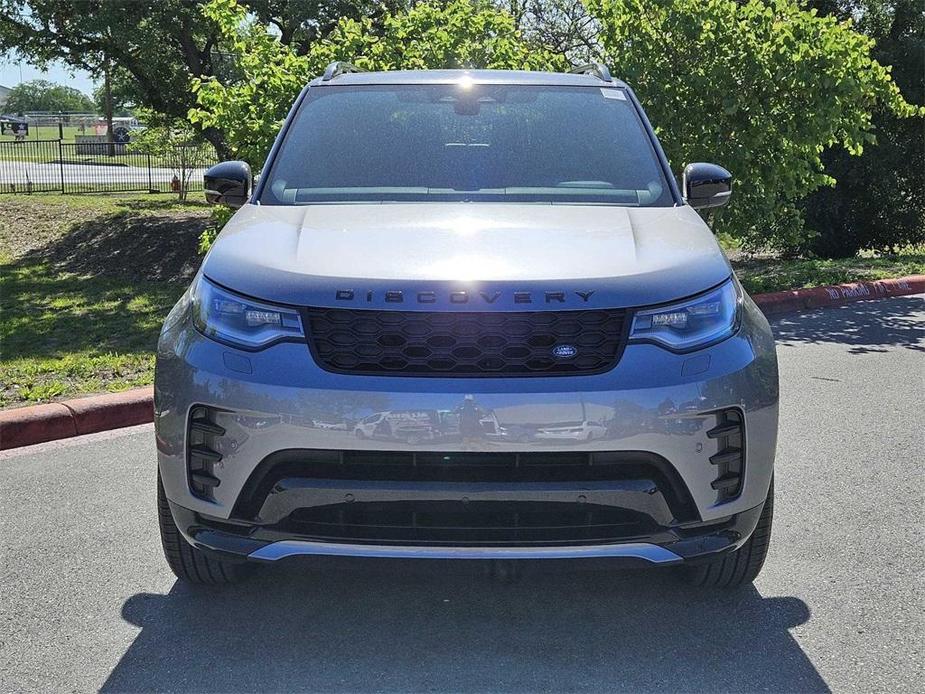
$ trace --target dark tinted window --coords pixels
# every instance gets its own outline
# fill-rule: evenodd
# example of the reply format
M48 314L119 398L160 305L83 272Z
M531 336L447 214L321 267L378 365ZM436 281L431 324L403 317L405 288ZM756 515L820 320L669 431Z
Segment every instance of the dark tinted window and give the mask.
M622 89L593 87L473 85L325 86L311 89L298 113L272 166L261 201L266 204L293 204L329 201L436 201L441 200L591 202L630 205L670 205L673 201L650 141L631 102Z

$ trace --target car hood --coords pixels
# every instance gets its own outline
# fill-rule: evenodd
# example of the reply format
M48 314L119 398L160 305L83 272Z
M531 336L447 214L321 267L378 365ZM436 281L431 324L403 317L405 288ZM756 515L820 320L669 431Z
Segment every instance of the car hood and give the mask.
M229 221L204 261L203 272L209 279L242 294L275 302L297 305L423 309L444 308L448 310L578 308L597 306L623 307L656 304L695 294L726 280L732 270L709 229L691 207L630 208L617 206L486 203L390 203L386 204L326 204L299 206L244 205Z

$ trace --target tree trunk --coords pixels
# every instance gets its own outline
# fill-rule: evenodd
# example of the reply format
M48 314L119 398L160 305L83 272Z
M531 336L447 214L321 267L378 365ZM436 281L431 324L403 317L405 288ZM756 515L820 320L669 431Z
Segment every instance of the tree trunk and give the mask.
M224 161L232 159L233 155L231 150L228 146L223 133L218 129L214 127L202 128L202 135L213 147L219 160Z
M115 157L115 149L113 127L113 104L111 84L111 63L107 54L104 59L104 100L105 116L107 128L108 156Z

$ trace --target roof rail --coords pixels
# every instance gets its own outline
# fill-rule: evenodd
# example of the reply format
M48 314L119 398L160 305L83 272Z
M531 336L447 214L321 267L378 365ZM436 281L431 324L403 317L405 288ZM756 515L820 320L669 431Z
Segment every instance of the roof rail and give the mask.
M597 62L593 62L587 64L581 65L570 70L569 73L580 74L587 74L596 76L603 81L608 82L613 82L611 74L609 70L604 64Z
M344 61L334 61L328 65L322 77L322 81L329 81L343 74L352 73L365 72L348 62Z

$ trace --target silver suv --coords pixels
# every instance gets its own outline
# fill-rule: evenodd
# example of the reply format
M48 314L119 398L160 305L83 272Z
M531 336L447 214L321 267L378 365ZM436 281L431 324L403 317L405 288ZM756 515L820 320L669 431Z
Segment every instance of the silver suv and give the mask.
M687 165L680 188L633 91L596 64L569 74L495 71L362 72L338 62L302 91L285 122L255 186L244 162L223 162L206 173L206 197L238 209L211 249L191 286L168 316L159 340L155 394L160 528L168 564L181 579L207 584L234 580L246 565L308 555L500 560L589 558L675 567L699 585L733 586L755 579L764 561L770 536L778 410L778 367L768 323L740 286L716 240L695 209L722 205L730 198L731 175L718 165Z

